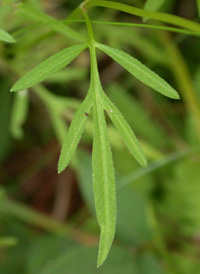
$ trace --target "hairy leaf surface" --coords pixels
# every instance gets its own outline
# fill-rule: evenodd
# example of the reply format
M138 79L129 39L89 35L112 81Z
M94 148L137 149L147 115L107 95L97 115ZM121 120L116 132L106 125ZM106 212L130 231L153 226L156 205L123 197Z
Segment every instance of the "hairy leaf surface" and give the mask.
M88 116L88 115L93 103L93 96L92 98L90 91L76 113L72 121L64 143L62 149L58 165L58 173L62 172L68 165L77 147L82 135Z
M175 89L171 87L168 83L159 76L144 65L139 61L133 57L126 53L120 50L101 44L97 43L97 47L103 51L107 54L122 66L130 73L141 81L145 84L164 95L170 98L177 99L179 99L179 96Z
M67 65L80 54L83 50L87 48L88 45L84 43L85 44L80 44L69 47L62 50L48 58L41 63L30 71L25 74L22 78L15 83L11 90L12 91L18 91L26 89L42 81L56 72L60 70L66 66Z
M95 203L97 217L101 230L99 248L98 263L99 267L105 260L112 244L115 232L116 220L116 195L115 186L114 169L111 150L108 133L105 120L103 107L102 107L99 99L98 97L94 106L94 132L93 149L92 156L93 178L93 183Z
M125 144L129 150L135 158L142 166L146 167L147 163L146 158L142 149L136 137L131 128L116 106L113 104L103 91L102 92L101 100L103 101L103 105L107 112L110 118L124 141Z

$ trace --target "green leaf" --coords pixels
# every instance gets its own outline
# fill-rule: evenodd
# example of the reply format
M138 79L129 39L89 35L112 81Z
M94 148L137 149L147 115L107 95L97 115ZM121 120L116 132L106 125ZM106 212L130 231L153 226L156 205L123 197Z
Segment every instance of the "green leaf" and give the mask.
M67 109L68 105L72 105L72 102L68 102L69 98L56 95L50 92L47 88L40 84L35 86L34 86L33 90L37 95L43 102L47 109L50 117L52 126L61 147L65 139L67 131L67 125L62 116L63 116L63 112Z
M18 91L26 89L42 81L56 72L60 70L70 63L70 62L78 56L81 52L87 48L88 44L84 43L85 44L79 44L66 48L51 56L27 73L19 80L15 83L11 90L12 91Z
M89 92L85 99L76 113L69 128L69 130L67 134L66 139L63 145L58 165L58 173L61 173L68 165L77 147L82 135L88 116L89 113L93 103L93 98L90 92L89 90Z
M116 238L119 241L129 245L133 245L139 247L149 243L152 239L152 229L151 224L149 221L149 213L148 204L143 194L145 193L144 187L150 188L148 183L153 183L147 175L139 180L135 180L133 184L128 186L121 190L117 191L117 211ZM81 192L83 198L91 212L95 217L95 207L92 188L92 170L91 157L89 153L85 151L79 149L78 153L78 157L79 164L76 170L78 177L79 188ZM134 170L135 168L134 164L131 160L129 165L128 160L133 158L131 156L127 159L124 153L119 152L118 155L115 151L114 156L114 163L119 162L120 166L123 170L127 176L127 165L130 166L131 171L131 164ZM117 171L117 175L122 174L120 169L115 166L115 168ZM137 184L139 187L143 187L143 191L133 188L137 188ZM118 186L118 181L120 184L120 179L116 181L116 186ZM151 192L153 188L148 191ZM124 167L122 166L124 161ZM110 254L108 258L109 260Z
M94 134L92 158L93 178L93 184L95 203L96 210L98 222L100 226L101 230L99 248L98 260L97 264L98 266L102 265L106 258L112 244L115 232L116 220L116 197L115 184L114 169L111 150L108 133L105 120L103 106L101 105L100 98L97 96L93 114L94 118Z
M123 35L121 35L122 33L122 29L111 26L106 26L105 30L104 30L103 34L110 42L110 46L113 46L119 49L121 44L126 44L133 48L133 50L135 50L142 54L143 58L145 58L149 61L153 63L164 65L168 65L169 63L169 58L167 57L165 52L163 48L158 46L153 39L149 39L149 37L145 35L141 32L135 30L134 33L132 28L126 28L126 29L125 33L123 30ZM146 23L142 25L146 26Z
M147 0L145 4L144 9L151 12L155 12L158 11L166 0ZM149 18L144 18L143 22L144 21L145 23L148 19Z
M4 30L2 29L0 29L0 40L6 42L11 43L15 43L16 42L14 38L8 33Z
M125 87L113 83L107 87L108 95L112 102L116 105L127 121L134 132L144 140L150 144L157 148L162 148L164 145L169 144L170 140L168 140L168 136L165 135L163 130L161 126L152 117L150 112L146 109L144 105L127 91ZM133 117L137 117L137 119L133 119Z
M150 19L154 19L163 22L167 23L181 27L194 31L199 32L200 30L200 24L180 17L165 13L157 12L152 12L142 9L136 8L132 6L117 2L113 1L95 0L91 0L93 1L88 1L84 2L84 6L86 10L87 9L95 6L111 8L112 9L118 10L123 12L141 17L146 17Z
M150 11L154 11L152 12L157 11L158 11L163 4L166 0L147 0L145 4L145 5L144 9Z
M12 111L11 116L10 127L11 133L14 138L19 139L23 137L23 131L22 127L27 117L28 107L28 101L29 103L28 97L27 90L23 90L18 93L15 94L15 97Z
M74 99L68 98L70 97L59 96L49 91L44 85L40 84L33 86L33 90L37 95L43 102L47 107L50 110L54 112L55 112L61 116L62 116L64 111L70 106L71 107L77 109L80 105L79 101Z
M76 171L79 187L79 189L82 197L87 205L87 207L96 218L95 204L94 201L93 187L92 184L93 175L92 172L92 159L91 154L84 150L80 148L77 152L78 166L77 164Z
M83 36L78 32L72 29L65 24L42 12L34 8L33 7L23 3L21 3L18 7L17 15L18 14L21 16L19 17L24 17L29 21L36 23L41 24L50 29L54 31L62 34L67 37L73 41L80 42L85 41Z
M71 68L65 69L58 72L53 75L45 80L49 83L67 83L73 81L80 81L85 79L87 75L87 71L86 68L72 67Z
M107 54L122 66L134 76L137 78L145 84L164 95L170 98L176 99L180 98L178 94L175 89L170 86L167 82L144 65L139 61L128 54L120 50L98 43L97 42L96 46Z
M102 90L101 97L101 99L103 103L103 105L109 116L124 141L125 144L129 150L135 158L142 166L146 167L147 165L147 161L143 151L137 139L129 125L118 109L110 100Z
M197 0L197 7L199 16L200 18L200 0Z

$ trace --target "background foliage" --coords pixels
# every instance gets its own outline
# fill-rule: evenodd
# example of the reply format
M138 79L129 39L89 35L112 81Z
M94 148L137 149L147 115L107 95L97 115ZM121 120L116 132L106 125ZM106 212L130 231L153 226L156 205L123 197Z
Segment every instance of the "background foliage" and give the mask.
M0 6L0 33L3 41L0 42L0 165L0 273L42 273L128 273L151 274L164 273L200 273L199 246L200 217L199 213L200 201L199 143L200 135L200 50L200 39L193 35L172 33L168 31L135 27L93 23L95 37L100 42L127 52L144 63L162 77L179 92L182 100L171 100L155 92L134 78L102 52L98 51L99 70L102 84L107 94L123 114L139 139L149 163L147 168L141 167L126 149L119 135L108 118L108 130L111 141L116 177L117 199L117 219L116 236L108 258L104 265L97 270L96 264L99 229L96 219L92 186L91 152L93 132L92 115L89 115L81 143L69 167L61 174L57 175L57 164L61 146L65 138L68 126L86 94L89 86L89 56L86 50L66 68L31 89L14 94L9 91L14 82L44 59L64 48L73 45L88 34L84 23L73 22L69 25L79 32L78 36L68 30L63 21L56 25L54 18L64 20L81 1L38 1L26 0L27 9L17 8L16 1L2 1ZM199 22L198 15L199 1L162 1L162 6L150 5L144 1L125 1L125 3L148 10L153 8ZM95 8L90 13L92 19L109 22L114 21L134 23L141 23L141 19L115 10ZM144 22L158 26L156 22L143 18Z

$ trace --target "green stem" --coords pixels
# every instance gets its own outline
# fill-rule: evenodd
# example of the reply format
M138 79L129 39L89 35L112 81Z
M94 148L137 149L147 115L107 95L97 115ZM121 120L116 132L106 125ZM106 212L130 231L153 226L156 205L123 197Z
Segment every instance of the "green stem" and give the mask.
M169 55L169 59L172 61L169 64L172 71L179 86L182 97L189 112L193 115L199 139L200 139L200 103L195 90L191 79L190 72L189 72L186 64L177 46L170 40L170 36L166 33L162 33L161 39L166 48Z
M92 25L89 17L84 7L82 6L83 13L86 21L88 31L89 39L90 59L91 57L91 82L97 83L101 82L99 80L99 76L97 60L96 53L96 42L94 38L94 35Z
M146 175L147 175L154 171L166 166L166 165L171 164L185 157L194 153L199 153L200 149L200 145L196 145L191 147L180 150L178 150L167 155L150 163L149 163L148 167L144 169L145 168L141 167L134 171L128 174L117 181L117 191L119 191L135 181Z
M32 209L18 202L12 200L6 197L4 197L1 202L0 213L4 215L10 215L19 219L24 222L29 224L35 226L42 228L52 233L63 236L72 236L76 241L84 243L86 241L87 243L88 237L95 242L97 242L97 241L96 237L80 231L73 227L72 225L60 223L41 213L33 211Z
M69 21L74 21L72 20L82 14L81 6L79 6L73 10L69 15L67 18L66 22Z
M88 8L96 6L109 8L125 12L134 15L141 17L145 17L150 19L154 19L163 22L185 28L193 31L200 32L200 24L191 21L180 17L169 14L158 12L152 12L137 8L127 5L120 3L108 1L98 0L89 0L85 2L84 1L83 6L84 8L88 9Z
M94 37L93 30L90 19L88 15L84 6L82 6L83 13L86 21L88 32L89 38L89 42L90 42L94 41Z
M135 27L151 29L160 30L164 30L176 33L178 33L200 37L200 33L194 32L189 30L177 28L165 26L160 25L142 24L135 23L119 22L100 21L98 20L91 20L92 23L96 24L111 25L118 26L131 27ZM68 19L62 21L62 22L67 24L72 23L85 23L85 20L77 19L70 19L66 18ZM14 33L15 35L17 34L15 33ZM18 35L18 32L17 33Z
M71 229L69 226L67 227L40 213L38 213L27 207L19 202L13 201L5 197L1 203L1 208L0 210L1 214L7 215L11 215L31 225L34 225L54 233L62 235L66 234L67 235Z
M185 29L181 29L172 27L162 26L147 24L138 24L134 23L118 22L107 22L95 20L90 21L95 24L104 24L117 26L134 27L145 28L150 29L161 30L172 31L170 32L180 33L188 35L192 35L195 36L200 37L200 33L190 31Z

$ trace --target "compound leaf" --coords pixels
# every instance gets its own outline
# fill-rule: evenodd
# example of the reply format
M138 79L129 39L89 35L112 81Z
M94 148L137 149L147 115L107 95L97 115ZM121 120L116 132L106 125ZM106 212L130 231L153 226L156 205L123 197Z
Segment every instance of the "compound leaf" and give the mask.
M26 89L42 81L56 72L60 70L66 66L67 65L80 54L83 50L87 48L88 44L84 43L85 44L78 44L64 49L53 55L45 60L37 66L30 71L25 74L22 78L15 83L11 90L12 91L18 91Z
M9 33L2 29L0 29L0 40L6 42L11 43L15 43L16 41L15 40Z
M116 197L115 184L114 169L111 150L108 133L105 120L103 106L101 105L100 98L97 98L93 108L94 124L94 132L93 147L92 156L93 178L93 184L95 203L97 217L101 230L99 247L98 262L98 266L102 265L106 258L112 244L115 232L116 220Z
M98 43L97 42L97 47L103 51L117 62L122 66L130 73L141 81L145 84L164 95L170 98L177 99L179 99L179 96L175 89L171 87L168 83L136 59L128 54L120 50Z
M110 118L124 141L125 144L131 153L140 164L146 168L147 164L146 158L142 149L136 137L131 128L116 106L113 104L103 91L102 90L101 97L102 102L103 100L103 105L107 112Z
M58 173L61 173L68 165L77 147L82 135L88 116L88 115L93 103L93 97L92 97L90 92L89 92L78 110L75 115L72 121L64 143L61 152L58 165Z

